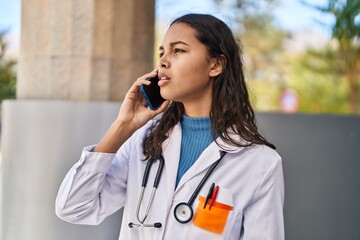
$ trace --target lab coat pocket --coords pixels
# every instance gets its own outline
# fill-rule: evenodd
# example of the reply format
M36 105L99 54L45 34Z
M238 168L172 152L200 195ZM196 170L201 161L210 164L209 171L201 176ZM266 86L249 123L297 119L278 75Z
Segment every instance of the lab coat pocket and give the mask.
M231 192L223 188L219 191L219 196L214 203L210 204L208 203L204 209L205 197L199 195L199 203L195 214L193 223L195 226L207 231L218 234L222 234L227 223L228 217L233 208L232 200L232 196Z

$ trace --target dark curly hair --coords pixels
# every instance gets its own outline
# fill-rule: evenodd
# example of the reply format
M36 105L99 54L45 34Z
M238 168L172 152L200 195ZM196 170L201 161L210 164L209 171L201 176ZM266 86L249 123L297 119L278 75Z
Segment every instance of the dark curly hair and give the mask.
M240 147L244 147L256 144L263 144L275 149L275 146L267 141L258 131L255 121L255 115L249 100L249 96L245 81L244 74L241 48L235 39L231 30L223 21L211 15L203 14L188 14L175 19L170 26L176 23L184 23L196 30L197 34L197 39L206 46L209 56L214 57L224 58L222 73L214 79L212 93L213 91L210 114L212 129L212 134L215 140L217 135L225 142L232 145ZM143 144L144 154L147 160L162 153L162 144L168 137L168 132L180 121L184 111L184 107L182 103L173 101L168 108L163 114L160 120L151 127L149 133L145 138ZM230 132L237 134L246 141L239 141L230 136Z

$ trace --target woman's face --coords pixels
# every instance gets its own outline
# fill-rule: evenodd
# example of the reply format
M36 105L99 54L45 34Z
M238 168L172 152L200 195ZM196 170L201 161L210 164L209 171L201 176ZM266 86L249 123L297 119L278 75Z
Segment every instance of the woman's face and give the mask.
M212 80L209 74L215 60L209 57L207 49L196 37L196 30L183 23L175 23L170 27L166 33L159 49L159 53L160 57L159 62L159 85L161 89L161 95L166 99L182 102L185 106L190 103L202 104L211 105L212 89Z

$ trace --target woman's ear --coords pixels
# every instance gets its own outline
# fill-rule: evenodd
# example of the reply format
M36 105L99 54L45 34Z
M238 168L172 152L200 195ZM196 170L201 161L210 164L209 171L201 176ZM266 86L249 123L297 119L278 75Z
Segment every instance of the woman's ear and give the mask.
M226 57L224 55L220 55L212 60L212 66L210 70L209 75L211 77L216 77L220 75L225 67L226 63Z

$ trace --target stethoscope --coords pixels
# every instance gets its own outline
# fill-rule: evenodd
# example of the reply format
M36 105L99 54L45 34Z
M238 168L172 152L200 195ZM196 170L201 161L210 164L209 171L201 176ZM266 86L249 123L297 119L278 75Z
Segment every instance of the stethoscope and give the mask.
M159 157L150 159L147 164L144 172L141 190L138 202L137 209L137 220L140 222L137 224L131 222L127 225L131 228L136 227L148 227L161 228L162 224L159 222L152 224L146 224L144 223L149 213L154 197L157 188L159 184L164 164L164 158L160 155ZM218 160L212 164L207 172L200 182L188 201L177 204L174 210L174 217L178 222L183 224L187 223L192 220L194 214L193 213L192 205L205 183L208 179L214 170L223 158L226 152L222 151ZM153 164L153 163L159 159L159 164L157 173L154 181L152 193L143 218L140 217L140 212L141 204L149 175L150 170Z
M141 227L148 227L161 228L162 224L159 222L152 224L146 224L144 223L149 213L154 197L155 193L160 181L164 164L164 159L162 155L159 155L156 159L156 157L149 159L144 172L141 190L138 202L137 209L137 219L139 222L139 224L137 224L130 222L128 225L130 228L143 226ZM154 182L152 191L149 202L146 209L145 214L143 218L140 217L140 213L141 203L143 199L144 192L146 187L150 171L151 168L153 164L153 163L158 160L159 162L158 171L157 171Z

